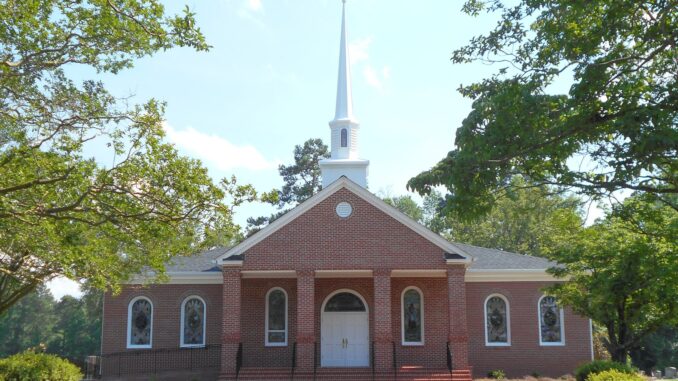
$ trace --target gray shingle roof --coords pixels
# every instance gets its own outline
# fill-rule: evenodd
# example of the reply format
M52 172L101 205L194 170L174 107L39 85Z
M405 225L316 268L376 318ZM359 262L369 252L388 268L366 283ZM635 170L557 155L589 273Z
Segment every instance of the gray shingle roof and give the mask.
M555 266L556 263L543 258L536 257L493 249L458 243L454 244L469 254L476 259L469 268L476 270L536 270L545 269ZM166 268L168 272L216 272L220 271L219 267L215 264L215 259L227 251L229 247L218 247L187 257L176 257L172 261Z
M454 244L476 259L469 268L481 270L481 269L506 270L516 269L527 270L533 270L546 269L557 265L557 263L543 258L509 252L459 243Z
M217 247L196 254L191 256L181 256L173 258L171 262L166 265L166 272L221 272L220 268L216 264L215 259L230 249L227 247Z

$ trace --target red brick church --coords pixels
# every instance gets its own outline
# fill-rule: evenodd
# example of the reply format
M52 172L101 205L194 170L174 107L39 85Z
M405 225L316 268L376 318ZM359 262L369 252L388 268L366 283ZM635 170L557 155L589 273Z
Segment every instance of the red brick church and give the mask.
M102 373L105 379L210 380L244 379L319 380L411 380L415 379L462 380L485 376L489 370L502 370L511 376L538 375L558 376L572 372L577 365L592 359L591 322L560 306L555 298L543 295L542 288L556 281L544 271L555 264L544 259L450 242L390 206L366 189L369 161L358 158L358 124L353 115L345 22L342 18L336 114L331 123L331 158L319 162L323 177L323 190L246 240L230 248L216 248L196 256L180 258L167 266L169 282L145 286L131 282L117 296L105 295L102 342Z

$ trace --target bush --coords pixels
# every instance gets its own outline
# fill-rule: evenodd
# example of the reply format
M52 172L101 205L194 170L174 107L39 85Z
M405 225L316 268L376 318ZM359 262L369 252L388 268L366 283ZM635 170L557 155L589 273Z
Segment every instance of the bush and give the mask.
M645 381L645 378L635 373L631 374L615 370L602 371L602 372L590 375L587 379L587 381Z
M597 360L592 362L585 364L579 367L575 371L575 376L577 381L584 381L588 380L589 375L593 374L597 374L606 371L611 370L615 370L621 373L632 374L636 374L638 370L628 365L606 360Z
M63 381L77 381L81 380L83 376L78 367L66 360L54 355L30 352L24 352L4 359L0 359L0 381L52 381L56 380Z
M489 379L505 379L506 377L505 372L501 370L491 370L493 371L489 371L487 375Z

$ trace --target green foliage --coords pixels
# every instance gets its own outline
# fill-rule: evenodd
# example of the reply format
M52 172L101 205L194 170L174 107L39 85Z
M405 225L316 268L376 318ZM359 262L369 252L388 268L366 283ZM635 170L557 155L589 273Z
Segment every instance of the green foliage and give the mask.
M248 218L247 235L251 235L260 230L286 213L293 207L311 197L322 189L321 173L319 165L319 160L330 157L328 147L319 139L309 139L301 145L296 145L294 149L294 163L290 165L280 165L278 169L280 175L285 183L281 189L275 189L260 196L260 200L276 206L279 210L268 217L264 216Z
M591 374L585 381L645 381L645 378L635 373L631 374L619 371L620 370L608 370L593 374Z
M644 338L641 342L638 347L631 350L630 354L633 364L643 370L648 372L653 369L661 369L678 364L678 327L663 326L660 329Z
M678 213L672 208L660 203L650 202L653 198L646 196L631 196L611 212L605 219L570 236L564 238L552 257L563 266L548 270L558 277L569 277L569 281L550 287L549 292L555 294L564 305L571 306L575 312L590 318L605 328L607 335L605 344L614 361L625 362L629 351L639 347L643 339L663 326L678 324L678 271Z
M577 381L587 381L591 375L599 374L599 373L612 370L622 373L631 375L635 375L637 370L628 365L612 361L598 360L579 366L575 371L575 377Z
M449 191L445 210L467 218L487 213L503 195L515 188L510 180L516 175L523 175L533 183L561 187L594 198L606 197L618 191L643 191L677 209L676 199L668 196L678 193L678 159L678 131L675 127L678 116L678 59L676 28L678 17L675 3L670 1L597 0L575 2L560 0L523 0L515 2L469 0L462 10L473 17L485 11L499 16L496 26L486 34L474 37L468 44L454 51L452 61L456 63L482 62L498 65L497 73L489 78L460 88L461 94L474 100L471 111L457 130L454 149L431 169L408 181L408 188L427 195L437 186L445 186ZM555 93L564 83L569 90L566 94Z
M120 282L144 270L162 277L165 262L173 255L193 253L212 243L216 236L229 241L238 235L238 228L232 222L232 210L222 202L229 190L215 184L199 161L180 156L173 146L164 142L162 124L165 105L154 98L134 106L128 97L119 99L107 91L102 82L92 80L76 81L69 77L68 65L84 65L97 71L115 73L132 66L135 59L178 46L188 47L201 51L209 49L188 8L180 15L166 15L164 6L155 0L129 0L125 1L91 0L68 2L49 0L24 1L0 0L0 163L0 314L42 283L56 276L88 280L93 287L117 291ZM85 145L97 149L96 159L86 155Z
M86 356L98 354L100 350L101 326L101 319L103 303L103 292L90 288L85 288L85 292L80 299L66 296L57 302L44 286L39 286L35 291L29 294L14 305L0 318L0 357L16 354L31 348L43 348L48 353L55 354L81 366Z
M421 223L424 217L424 213L421 207L414 201L410 195L404 195L400 196L387 197L383 198L383 201L390 205L394 207L414 220Z
M502 380L506 378L506 375L504 371L502 370L492 370L488 372L487 376L491 379L495 379Z
M0 359L0 381L25 381L49 381L53 380L68 381L77 381L81 380L83 376L78 367L69 362L54 355L29 352L14 355L4 359Z

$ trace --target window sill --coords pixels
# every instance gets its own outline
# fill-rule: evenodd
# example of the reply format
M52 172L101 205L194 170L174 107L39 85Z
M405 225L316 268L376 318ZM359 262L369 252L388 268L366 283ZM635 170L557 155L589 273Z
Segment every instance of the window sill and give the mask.
M401 342L401 346L423 346L426 344L423 342Z
M546 343L540 342L540 346L545 347L560 347L565 346L565 344L564 342L556 343Z
M204 348L207 346L204 344L191 344L187 345L180 345L180 349L189 349L200 348Z
M289 345L286 343L265 343L265 347L285 347Z
M485 346L488 347L511 347L511 344L509 343L485 343Z
M152 346L150 345L134 345L132 346L128 345L126 349L152 349Z

